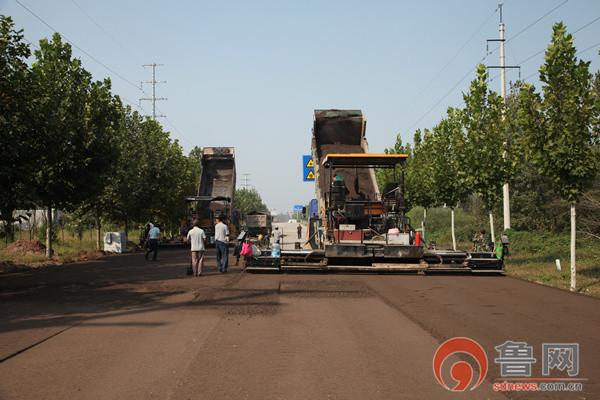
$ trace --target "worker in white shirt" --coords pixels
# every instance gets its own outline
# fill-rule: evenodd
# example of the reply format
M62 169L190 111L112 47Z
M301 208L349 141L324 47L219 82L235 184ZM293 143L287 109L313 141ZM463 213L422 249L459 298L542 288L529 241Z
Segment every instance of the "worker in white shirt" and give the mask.
M229 231L227 225L223 223L222 217L216 217L215 232L215 240L217 263L218 268L220 273L226 273L228 268L228 241Z
M192 229L188 231L186 240L191 244L191 256L192 264L193 276L201 276L202 272L203 264L203 259L205 248L205 244L206 236L204 231L199 226L199 222L196 220L194 220Z

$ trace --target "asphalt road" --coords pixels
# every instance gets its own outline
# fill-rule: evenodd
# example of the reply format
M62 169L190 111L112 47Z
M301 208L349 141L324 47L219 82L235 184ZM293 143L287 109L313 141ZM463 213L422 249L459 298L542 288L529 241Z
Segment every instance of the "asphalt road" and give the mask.
M0 399L383 399L528 398L600 398L600 301L506 277L430 275L288 274L281 275L247 274L234 267L226 274L217 274L212 251L207 258L207 274L199 278L186 277L187 250L167 250L160 252L158 263L147 262L137 253L37 271L0 275ZM534 349L533 377L541 377L541 344L545 342L576 342L580 344L580 371L584 392L494 393L492 383L501 381L494 348L508 340L528 342ZM477 340L485 349L491 366L485 381L474 391L463 393L450 393L436 382L432 370L432 357L440 342L460 335Z

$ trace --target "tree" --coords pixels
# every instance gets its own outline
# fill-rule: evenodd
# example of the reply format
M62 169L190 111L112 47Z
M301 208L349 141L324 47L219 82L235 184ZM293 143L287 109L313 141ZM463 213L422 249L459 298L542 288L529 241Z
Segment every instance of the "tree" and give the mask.
M253 188L242 188L235 191L235 202L234 207L238 209L244 216L249 213L254 211L261 212L268 212L268 207L266 206L257 190Z
M197 190L199 179L199 163L195 156L189 157L184 156L182 149L178 142L176 141L165 143L163 157L164 162L161 166L160 172L161 176L161 180L155 183L163 187L157 197L164 197L158 206L156 214L160 220L172 228L179 227L180 220L185 219L187 212L185 201L185 197L192 195Z
M592 90L592 94L595 104L595 109L600 109L600 71L597 71L593 83ZM593 140L596 145L600 145L600 116L597 112L593 117Z
M465 106L463 114L463 124L465 131L465 145L460 160L468 171L467 178L469 185L482 200L489 213L491 237L492 242L495 242L493 210L498 204L501 197L502 187L508 176L508 160L504 158L503 154L506 137L505 125L502 117L503 109L503 102L500 96L487 88L487 74L485 66L480 64L477 69L477 77L470 84L469 92L463 95Z
M447 112L447 117L441 121L438 125L433 128L433 132L431 148L432 152L432 161L431 165L433 182L434 193L437 204L445 204L451 209L451 225L453 248L456 251L456 242L454 222L454 212L455 208L460 201L464 200L469 193L467 179L467 175L461 163L461 155L464 150L464 140L462 128L462 114L461 110L453 108L449 108Z
M71 209L80 208L93 210L96 222L96 248L100 251L101 239L101 216L104 210L102 194L107 180L117 168L114 161L118 159L120 147L118 142L122 119L121 117L122 105L119 98L112 95L110 79L91 83L85 119L87 134L85 138L84 151L78 153L79 160L75 161L82 167L82 174L88 178L85 184L81 185L80 194L84 200L71 205Z
M394 146L390 148L386 148L384 151L385 154L406 154L409 156L404 167L407 168L407 164L410 162L412 150L410 144L403 144L402 138L400 134L397 134L396 139ZM387 183L389 183L399 179L398 176L394 176L394 172L399 172L388 169L377 169L376 172L376 177L379 188L381 193L383 191Z
M34 124L36 137L34 154L37 163L35 180L36 196L48 211L46 239L46 252L48 257L52 257L52 208L66 208L83 200L87 194L82 189L89 181L86 165L90 160L85 157L89 155L87 147L90 134L83 116L87 114L87 109L90 84L90 74L82 68L80 60L71 58L71 48L69 44L63 43L59 34L55 33L51 41L44 39L40 40L39 49L35 51L36 60L32 66L33 86L36 99Z
M410 168L410 164L412 161L412 150L410 144L404 144L400 134L397 134L394 146L390 148L386 148L384 151L385 154L405 154L408 156L403 165L395 170L391 169L385 169L381 168L376 170L376 177L379 189L383 197L386 184L393 182L395 183L402 179L403 174L404 176L405 191L404 202L405 211L409 211L412 206L410 199L406 194L407 190L406 177L407 173Z
M405 178L406 184L406 192L409 203L413 205L418 205L424 207L424 216L422 225L423 239L425 239L425 230L427 213L427 209L436 205L436 199L434 193L434 183L432 172L434 162L432 144L433 135L428 129L424 129L423 139L421 139L421 131L417 130L414 135L413 142L413 156L411 161L408 165Z
M570 289L576 291L576 205L585 189L590 186L598 170L599 163L597 154L593 146L594 138L592 127L594 122L598 117L598 104L592 93L592 77L589 71L589 63L577 59L572 35L567 33L566 26L562 23L558 23L553 26L552 40L545 54L545 62L540 68L540 80L542 84L543 98L537 93L532 85L525 85L521 92L519 116L519 122L524 134L523 142L527 149L528 158L542 174L550 179L555 191L566 201L570 202L571 238L570 258L571 276Z
M0 219L5 223L7 239L12 236L13 212L17 208L28 207L32 199L32 181L33 165L31 158L33 154L32 147L33 143L32 136L33 131L30 126L32 97L31 74L25 60L30 56L30 50L28 46L23 40L22 30L16 31L11 17L0 16L0 146L2 153L0 160Z

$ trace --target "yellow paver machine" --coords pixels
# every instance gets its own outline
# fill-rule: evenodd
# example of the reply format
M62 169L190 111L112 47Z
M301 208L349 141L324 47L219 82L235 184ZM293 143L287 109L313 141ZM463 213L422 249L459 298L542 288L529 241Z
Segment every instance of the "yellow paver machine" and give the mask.
M420 233L413 229L407 216L404 199L404 169L408 155L402 154L369 154L365 134L366 122L360 110L316 110L312 138L312 155L315 166L315 188L318 207L318 217L310 219L309 240L299 249L281 251L280 257L274 257L267 251L253 257L247 267L248 272L306 270L339 271L374 271L378 272L421 271L503 272L504 264L492 252L474 253L463 251L428 249L420 237ZM375 169L390 169L394 178L380 193L375 176Z

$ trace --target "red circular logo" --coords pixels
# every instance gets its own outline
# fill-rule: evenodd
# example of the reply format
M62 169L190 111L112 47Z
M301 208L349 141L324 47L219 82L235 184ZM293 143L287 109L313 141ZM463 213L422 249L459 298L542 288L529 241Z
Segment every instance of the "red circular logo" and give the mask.
M476 381L470 388L470 391L478 387L485 378L488 370L488 362L487 355L481 345L477 342L469 338L463 337L456 337L447 340L439 346L435 353L433 360L433 369L437 382L449 391L465 391L471 384L475 370L471 364L465 361L460 360L452 364L450 368L450 375L455 382L454 387L449 387L444 381L442 375L442 367L447 358L458 353L466 354L478 364L479 374Z

